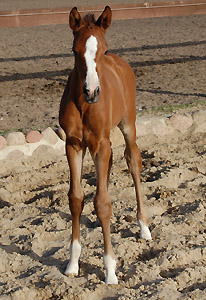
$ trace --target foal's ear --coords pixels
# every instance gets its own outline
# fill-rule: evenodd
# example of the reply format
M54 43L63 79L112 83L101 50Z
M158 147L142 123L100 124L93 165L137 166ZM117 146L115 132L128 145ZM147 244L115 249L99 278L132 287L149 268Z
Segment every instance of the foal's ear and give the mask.
M100 16L96 22L97 27L98 26L105 32L108 27L109 27L111 23L112 13L111 8L108 6L106 6L103 12Z
M73 31L77 31L79 29L81 21L81 17L76 7L74 7L70 12L69 17L69 21L70 27Z

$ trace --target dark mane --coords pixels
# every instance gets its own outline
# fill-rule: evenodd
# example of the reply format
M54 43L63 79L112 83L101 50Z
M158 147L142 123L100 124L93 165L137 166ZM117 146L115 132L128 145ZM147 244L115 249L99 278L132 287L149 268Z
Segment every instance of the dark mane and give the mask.
M96 22L94 15L95 14L86 14L88 15L84 16L83 20L83 24L86 26L90 26L95 24Z

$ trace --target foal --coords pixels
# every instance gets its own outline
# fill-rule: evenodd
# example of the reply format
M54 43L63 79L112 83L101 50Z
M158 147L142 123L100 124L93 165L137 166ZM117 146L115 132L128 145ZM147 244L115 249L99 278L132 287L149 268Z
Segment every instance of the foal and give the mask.
M72 236L70 250L70 260L65 272L68 275L78 275L79 268L78 263L81 251L80 238L80 218L84 204L84 196L81 185L82 163L87 146L93 159L96 169L97 185L94 203L95 210L102 227L104 242L104 253L103 260L106 271L105 283L110 284L118 284L115 272L116 263L112 247L110 234L111 202L108 192L107 184L112 163L112 155L110 141L110 129L117 125L123 133L126 145L125 157L135 185L138 212L137 216L140 227L140 237L146 239L152 239L148 226L148 218L144 209L140 191L140 174L142 165L140 152L136 144L136 133L135 122L136 118L135 101L135 93L136 85L134 73L131 68L124 60L108 51L108 47L104 36L106 29L110 26L112 13L110 7L106 6L103 12L96 22L93 15L88 15L82 19L76 7L71 10L69 17L69 23L74 35L73 48L75 59L74 68L70 75L61 101L59 117L60 125L66 133L66 153L70 169L69 204L72 216Z

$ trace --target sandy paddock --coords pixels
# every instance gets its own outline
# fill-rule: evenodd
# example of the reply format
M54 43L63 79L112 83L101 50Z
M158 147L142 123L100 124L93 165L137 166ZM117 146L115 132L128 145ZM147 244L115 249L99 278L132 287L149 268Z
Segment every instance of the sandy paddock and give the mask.
M112 222L112 240L117 259L118 286L105 286L104 281L104 272L102 259L103 249L102 233L93 210L93 199L95 191L95 180L94 167L88 155L85 160L83 185L86 196L84 212L82 218L81 235L82 251L79 276L75 278L65 277L63 273L68 262L71 230L71 217L68 204L69 173L66 158L52 155L33 156L20 161L12 159L0 162L0 206L1 210L0 225L0 269L1 273L0 286L0 299L28 300L37 299L162 299L206 299L206 229L205 225L206 201L206 134L202 133L191 134L187 132L159 138L152 136L138 138L138 144L141 150L144 164L142 175L142 191L151 221L150 225L153 241L147 242L139 239L139 230L136 219L136 208L134 188L123 157L124 147L114 148L114 161L109 188L112 200L113 213ZM115 21L106 35L110 49L126 58L134 68L137 80L137 88L136 101L138 116L144 114L151 115L162 114L169 104L175 110L187 113L199 109L205 109L205 73L206 65L205 16L191 16L187 17L119 21ZM21 129L25 131L34 128L41 130L49 126L58 127L58 107L68 73L74 63L71 54L72 36L67 24L54 26L1 29L0 54L1 66L0 109L0 131ZM161 107L160 112L153 108Z

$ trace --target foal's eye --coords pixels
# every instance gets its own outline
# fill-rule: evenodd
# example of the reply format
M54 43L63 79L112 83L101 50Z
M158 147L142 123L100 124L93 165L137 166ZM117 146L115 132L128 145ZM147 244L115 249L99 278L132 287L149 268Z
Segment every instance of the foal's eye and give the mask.
M106 50L104 54L105 55L107 55L109 51L110 50Z

